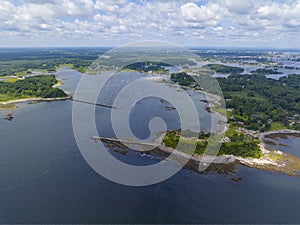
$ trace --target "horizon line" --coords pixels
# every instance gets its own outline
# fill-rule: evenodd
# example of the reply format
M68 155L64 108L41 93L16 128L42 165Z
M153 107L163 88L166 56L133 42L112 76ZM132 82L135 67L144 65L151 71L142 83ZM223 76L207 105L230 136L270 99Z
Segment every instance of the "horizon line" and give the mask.
M256 46L258 47L248 46L181 46L190 50L205 49L211 50L216 49L224 49L229 50L230 48L234 49L253 50L300 50L300 47L269 47L271 46L266 47L262 47ZM94 49L98 48L113 49L118 47L120 46L0 46L0 49L64 49L62 48L69 49L81 48L84 49Z

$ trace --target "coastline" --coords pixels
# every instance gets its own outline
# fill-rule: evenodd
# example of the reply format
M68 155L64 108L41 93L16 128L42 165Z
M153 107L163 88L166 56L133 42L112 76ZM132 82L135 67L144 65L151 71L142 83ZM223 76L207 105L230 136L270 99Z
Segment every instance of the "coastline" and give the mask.
M249 167L259 169L272 171L289 175L296 176L300 176L300 159L278 150L271 150L266 148L266 144L263 139L260 139L261 142L259 146L263 154L262 158L251 158L249 157L245 158L238 156L231 155L209 156L210 155L203 156L194 154L191 159L192 164L196 164L198 167L202 164L210 163L214 164L225 165L236 163ZM266 137L271 134L283 134L287 135L300 134L300 131L285 129L283 130L275 131L271 131L259 134L260 137ZM174 149L168 147L162 146L161 150L171 153ZM190 155L184 153L180 153L180 157L190 158Z
M207 108L206 110L213 115L214 115L215 119L219 121L219 125L222 126L221 129L216 130L216 134L224 133L228 130L229 126L227 126L227 119L226 114L224 115L221 113L213 109L219 104L222 99L223 98L219 96L214 94L199 90L197 90L191 87L180 86L180 85L169 82L165 82L165 85L172 87L178 88L184 90L191 90L204 95L206 98Z
M271 171L292 176L300 176L300 160L296 157L280 151L276 150L270 150L265 147L265 142L262 140L260 145L259 145L264 155L260 158L245 158L238 156L230 155L226 155L214 156L193 154L192 156L186 153L181 152L177 151L175 153L173 148L164 146L162 143L164 132L155 139L153 143L145 143L144 147L149 147L149 145L156 146L151 150L145 151L150 153L157 154L165 158L169 156L172 152L174 157L173 158L179 163L189 161L185 166L186 168L191 169L197 172L203 172L212 168L215 169L216 166L219 170L223 170L222 168L238 164L252 168L264 170ZM111 138L97 137L95 136L91 138L96 141L102 141L111 145L113 145L119 148L128 148L121 142L127 143L132 141ZM287 130L271 131L259 134L262 137L272 134L279 134L283 133L288 135L295 134L300 134L300 131L291 130ZM143 146L143 143L137 143L133 145L138 145ZM203 166L208 169L202 171ZM200 167L201 171L198 171ZM141 151L133 150L139 152Z
M300 131L288 129L281 129L283 130L278 130L270 131L258 134L258 136L261 141L263 140L270 135L277 134L275 135L282 134L287 135L300 134Z
M59 101L72 99L72 96L66 96L68 97L54 98L31 98L21 99L11 100L3 102L0 102L0 105L6 105L22 103L31 102L42 102Z
M72 99L72 96L68 94L67 95L66 97L48 98L42 98L36 97L20 99L8 100L9 101L0 102L0 109L2 104L3 105L5 106L14 104L30 102L42 102L59 101ZM56 76L57 83L52 86L52 88L56 88L62 85L63 84L62 80L61 80Z
M260 169L273 171L286 174L291 175L299 176L300 168L300 159L297 158L280 151L271 150L267 149L264 139L269 135L280 134L290 135L295 134L300 134L300 131L286 129L282 130L277 130L261 133L257 135L261 143L260 142L259 146L263 154L262 158L245 158L237 156L231 155L227 155L215 156L212 160L212 156L207 156L193 155L189 163L200 165L201 163L204 164L214 161L212 164L228 164L237 163L248 167ZM228 120L224 115L219 112L215 111L214 108L220 101L222 97L189 87L184 87L180 85L171 83L172 82L166 82L165 84L172 87L179 88L185 90L192 90L198 93L201 93L206 96L207 100L207 104L211 114L215 115L216 118L220 120L219 124L223 123ZM170 154L174 149L164 146L160 143L160 150L165 153ZM183 153L179 153L180 157L190 158L190 155ZM226 132L229 129L225 122L224 129L222 132Z
M259 146L263 154L262 158L245 158L237 156L232 155L228 155L216 156L213 160L213 164L225 164L236 163L253 168L268 170L295 176L300 176L300 159L278 150L271 150L266 148L265 138L266 138L270 135L282 135L280 134L288 135L299 134L300 136L300 131L285 129L282 130L277 130L261 133L260 132L257 136L260 142ZM195 90L189 87L183 87L177 84L173 84L168 81L167 85L183 89L184 90L193 90L199 93L204 94L207 98L207 102L210 112L216 116L220 120L219 124L228 119L224 115L218 112L213 108L221 101L221 97L216 95L199 90ZM205 156L193 155L192 159L196 164L206 163L206 161L212 162L211 156ZM225 123L225 133L228 127Z

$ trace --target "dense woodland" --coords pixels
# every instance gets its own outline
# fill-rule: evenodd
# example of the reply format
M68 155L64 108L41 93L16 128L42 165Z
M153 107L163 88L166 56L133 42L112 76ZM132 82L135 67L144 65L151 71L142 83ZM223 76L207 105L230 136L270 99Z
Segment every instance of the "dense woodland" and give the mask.
M283 77L278 80L267 78L263 75L251 74L253 75L242 75L234 74L226 78L217 78L224 95L226 102L226 108L231 109L228 113L230 122L254 131L266 131L276 129L290 128L293 129L300 130L299 118L300 108L300 76L295 74L287 77ZM196 87L196 83L192 76L187 75L184 71L180 73L173 73L170 80L183 86Z
M278 80L273 79L269 79L261 75L241 75L239 76L231 76L228 78L218 78L221 87L226 101L227 108L232 108L233 112L229 112L231 122L237 122L249 129L254 130L266 131L271 129L272 123L280 123L283 127L295 129L299 130L300 128L299 123L293 123L292 120L299 121L300 105L300 75L291 75L288 77L283 77Z
M31 97L49 98L53 98L66 97L66 93L60 89L51 87L57 83L57 81L54 75L40 75L38 76L28 77L23 80L19 80L15 82L0 82L0 100L3 101L14 99L19 99Z

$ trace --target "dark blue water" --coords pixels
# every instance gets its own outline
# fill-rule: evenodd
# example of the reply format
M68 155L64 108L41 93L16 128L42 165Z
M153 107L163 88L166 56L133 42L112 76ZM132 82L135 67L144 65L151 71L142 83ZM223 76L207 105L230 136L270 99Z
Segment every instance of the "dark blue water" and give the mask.
M275 173L238 166L235 173L224 175L211 172L207 174L200 174L187 170L183 170L165 182L147 187L129 187L116 184L105 179L94 172L83 159L76 145L72 132L71 114L72 106L72 101L63 101L28 105L24 104L19 109L15 110L13 122L0 119L0 223L167 223L171 224L188 223L300 223L300 179ZM111 152L130 162L147 161L153 160L133 152L124 155ZM230 179L239 177L243 179L239 182L235 182ZM295 148L299 146L299 141L290 143Z

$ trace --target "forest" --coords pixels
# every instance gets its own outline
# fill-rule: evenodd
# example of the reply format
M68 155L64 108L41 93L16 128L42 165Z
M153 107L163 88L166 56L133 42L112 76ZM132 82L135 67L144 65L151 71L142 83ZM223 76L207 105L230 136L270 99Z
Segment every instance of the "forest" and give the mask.
M52 88L53 85L57 84L57 81L54 75L40 75L36 76L28 77L22 80L19 80L15 82L8 82L0 81L0 101L7 101L16 99L20 99L36 97L43 98L54 98L67 97L67 94L59 88Z
M265 131L288 128L298 130L300 130L299 118L300 106L300 76L295 74L287 77L282 77L278 80L267 78L263 75L254 74L244 75L233 74L226 78L217 78L225 99L228 117L230 123L251 130L264 132ZM191 75L191 76L184 72L174 73L171 76L171 81L180 85L193 88L198 87L194 79L196 75Z
M218 80L222 89L226 103L227 108L232 109L232 111L227 113L230 115L230 123L239 123L239 126L243 126L251 130L256 130L263 131L272 130L274 124L280 124L279 128L289 128L299 130L300 128L299 123L292 122L299 120L300 104L300 75L291 75L287 77L283 77L278 80L267 78L261 75L241 75L239 76L230 76L227 78L218 78Z

